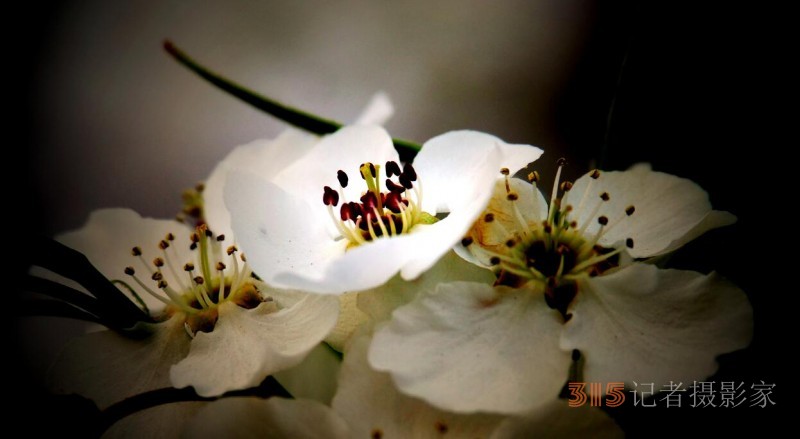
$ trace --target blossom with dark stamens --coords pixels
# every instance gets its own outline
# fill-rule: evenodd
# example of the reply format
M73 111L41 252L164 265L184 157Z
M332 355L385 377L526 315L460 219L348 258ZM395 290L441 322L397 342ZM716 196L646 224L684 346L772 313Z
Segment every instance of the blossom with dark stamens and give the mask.
M370 365L392 374L400 391L445 409L460 412L492 412L510 414L532 409L559 395L571 365L574 350L581 352L582 381L605 383L649 382L660 388L664 383L702 380L715 372L717 355L746 347L752 337L752 310L743 291L717 275L657 268L646 259L668 253L708 230L733 223L735 219L730 213L712 210L706 193L693 182L639 166L624 172L591 172L576 181L569 192L559 191L560 162L549 204L535 186L538 178L528 178L533 184L506 176L504 181L498 181L486 213L478 219L456 250L464 258L497 273L496 287L474 283L451 283L423 293L394 312L390 323L377 331L370 350Z
M399 159L390 137L381 127L347 126L321 140L290 165L263 173L230 171L226 188L226 202L234 217L233 227L256 272L270 284L322 293L336 294L373 288L382 284L399 272L404 279L414 279L434 264L442 255L459 242L489 200L498 169L502 166L517 170L538 158L542 150L526 145L511 145L487 134L465 131L448 133L426 142L412 164L398 165ZM335 188L340 172L358 172L362 179ZM338 193L340 202L348 206L335 210L334 193ZM436 215L445 213L447 217L438 221ZM324 204L318 201L322 190Z

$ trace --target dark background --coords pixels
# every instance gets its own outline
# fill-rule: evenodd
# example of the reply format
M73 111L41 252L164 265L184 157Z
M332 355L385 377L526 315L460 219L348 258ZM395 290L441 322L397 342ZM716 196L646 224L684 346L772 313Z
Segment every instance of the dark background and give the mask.
M339 36L358 31L349 21L336 22L333 10L288 8L283 17L266 14L264 20L309 16L307 28L279 28L261 54L262 37L247 39L249 28L232 34L225 28L186 32L198 17L181 15L186 21L152 25L161 34L154 37L125 28L125 13L92 14L93 2L69 3L61 8L17 7L10 16L23 25L8 36L4 80L12 98L7 103L7 221L12 255L25 255L33 236L79 227L92 208L125 204L152 216L170 216L177 208L179 190L204 177L221 157L236 144L277 134L282 125L228 98L182 70L159 52L160 38L171 37L203 63L263 92L318 113L343 120L353 117L372 92L381 87L395 99L396 117L388 125L391 134L420 141L450 129L469 128L490 132L508 141L532 143L546 149L540 164L541 174L552 177L555 159L563 155L571 162L566 176L576 178L596 162L606 169L621 169L646 160L656 169L692 179L708 191L715 208L733 212L740 219L736 225L709 233L678 253L673 262L679 267L720 272L747 291L755 312L755 340L747 350L722 357L717 380L775 383L775 408L703 409L618 409L613 415L632 436L689 432L712 434L736 433L751 423L771 432L790 403L791 384L782 373L795 331L789 320L790 298L797 290L783 266L794 241L788 208L794 187L779 173L788 139L782 136L774 105L783 92L777 74L780 52L772 12L744 6L690 5L575 1L562 2L509 2L504 13L477 10L472 16L457 6L401 8L385 14L369 31L384 36L357 48L360 63L340 71L340 64L354 64L342 38L315 36L313 29L341 29ZM34 386L44 367L27 347L49 343L27 326L13 337L25 347L4 361L17 371L13 384L21 417L58 419ZM155 63L152 76L142 77L136 63ZM12 258L12 273L24 272L24 257ZM114 69L80 78L91 67ZM139 44L154 53L140 59ZM427 63L412 72L404 67L414 63ZM95 29L79 38L74 29ZM386 58L371 60L371 49ZM95 52L81 47L105 44ZM301 34L311 39L291 45Z

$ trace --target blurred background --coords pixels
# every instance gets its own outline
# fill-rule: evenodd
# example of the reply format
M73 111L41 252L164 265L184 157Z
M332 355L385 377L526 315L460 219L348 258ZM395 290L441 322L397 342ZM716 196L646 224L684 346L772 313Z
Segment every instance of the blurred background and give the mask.
M364 0L287 2L231 1L70 1L51 8L18 5L8 14L19 26L6 40L7 82L11 96L9 163L19 174L6 183L10 197L13 243L32 234L51 234L80 227L92 209L126 205L148 216L171 217L179 210L180 192L203 179L232 148L257 138L274 137L286 126L219 91L174 62L160 47L167 38L207 67L261 93L310 112L341 121L352 120L375 92L385 91L397 109L387 128L392 135L421 142L449 130L466 128L489 132L509 142L534 144L546 150L537 167L546 179L552 179L556 158L568 158L567 178L575 178L594 166L619 170L641 161L649 161L657 169L692 179L709 191L714 206L737 214L738 225L708 234L675 256L675 265L705 271L718 270L747 290L756 311L756 340L748 351L723 359L720 380L777 382L778 405L788 401L788 383L777 380L781 356L776 341L784 326L774 306L785 287L776 284L770 240L764 241L763 194L768 181L750 182L770 165L768 154L753 154L775 140L766 127L765 76L770 56L763 45L765 21L762 11L736 6L642 4L631 1L552 0L484 2L444 1L381 2ZM710 432L725 431L776 412L749 408L731 412L670 409L649 413L619 411L618 420L629 432L642 433L653 427L704 419ZM26 320L23 337L45 344L48 332L38 320L33 326ZM45 361L39 356L24 368L39 371Z

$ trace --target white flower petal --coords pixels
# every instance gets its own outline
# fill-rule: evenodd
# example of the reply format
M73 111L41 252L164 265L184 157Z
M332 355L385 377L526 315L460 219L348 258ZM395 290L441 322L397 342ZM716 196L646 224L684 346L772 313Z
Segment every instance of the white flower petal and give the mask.
M348 175L351 182L344 191L348 201L357 200L366 186L362 186L362 182L359 170L361 163L370 162L382 166L388 161L398 161L398 155L393 145L391 137L383 128L376 126L355 125L344 127L332 134L324 137L300 159L296 161L277 174L263 174L281 188L322 211L326 209L322 202L323 187L327 185L333 188L338 188L337 171L342 170ZM298 217L296 221L304 220Z
M64 349L51 368L47 379L49 388L54 392L64 394L75 393L91 398L102 409L133 395L161 388L170 387L169 368L188 354L190 339L184 329L182 317L178 315L163 323L146 326L153 331L149 337L136 339L122 336L115 332L107 330L84 335L70 342Z
M136 412L123 418L111 426L103 435L102 439L117 439L160 438L179 437L189 421L209 403L198 401L164 404Z
M231 219L224 202L224 185L229 171L248 172L263 175L275 175L306 154L321 138L316 135L297 129L289 128L274 139L260 139L236 148L217 165L206 181L203 196L205 216L212 229L218 234L222 233L227 235L231 233ZM394 109L386 93L381 92L374 95L355 123L366 125L382 125L392 116Z
M322 204L321 195L317 197L320 205L319 212L314 211L304 200L297 199L270 182L251 174L241 173L231 173L226 184L226 203L233 215L233 227L241 247L247 256L248 263L265 282L276 287L288 287L276 279L277 274L286 271L292 271L305 276L316 276L323 272L333 257L343 253L346 242L335 243L326 228L331 222Z
M298 364L328 333L336 322L338 311L336 298L323 296L309 295L295 305L272 313L270 303L263 303L253 310L246 310L230 302L226 302L219 306L219 319L211 333L198 332L191 344L191 350L184 360L172 367L170 377L174 386L178 388L193 386L200 396L216 396L231 390L245 388L259 384L266 376Z
M367 350L370 340L364 336L355 340L346 354L340 377L339 389L332 403L334 410L347 421L352 431L351 437L378 437L378 431L383 438L441 438L446 432L446 437L486 437L502 418L495 415L463 415L444 412L433 407L418 399L406 396L396 390L389 375L372 370L367 363Z
M344 421L329 408L317 402L306 400L295 400L273 397L268 399L248 398L226 398L210 403L190 421L183 436L190 438L215 438L225 437L291 439L317 439L321 438L344 439L351 437Z
M752 337L752 310L745 295L739 288L715 274L705 275L691 271L663 270L647 264L634 264L615 273L592 278L580 284L579 291L571 310L573 317L565 324L561 345L564 350L579 349L585 357L584 380L588 382L637 382L654 383L658 386L669 381L682 382L703 379L713 374L717 368L716 355L747 347Z
M557 397L566 380L571 356L558 348L558 334L561 329L558 313L548 308L540 295L524 289L515 290L505 287L494 288L484 284L455 282L441 285L434 291L422 293L413 302L396 310L391 321L376 333L369 352L369 363L377 369L390 372L399 389L404 393L421 398L438 407L457 412L483 411L508 414L515 414L534 409Z
M448 252L430 269L417 278L411 281L406 281L396 276L380 287L364 291L358 293L358 307L376 322L388 320L395 309L410 302L422 291L434 289L439 283L457 281L477 282L491 285L496 278L491 272L464 261L453 252Z
M588 437L605 439L618 438L624 438L624 433L606 413L599 409L587 405L580 407L569 407L565 400L556 400L549 403L540 409L520 417L510 417L503 421L493 434L491 439L536 438L584 438Z
M214 233L227 235L232 233L231 224L231 217L224 203L224 185L229 171L246 172L271 175L276 174L308 152L319 140L318 136L302 131L294 129L288 129L282 133L275 139L260 139L236 148L216 166L206 181L203 193L204 215Z
M479 218L469 231L469 237L473 239L473 244L483 249L502 254L506 252L505 244L516 232L520 233L537 228L547 218L548 208L547 202L539 190L528 182L515 178L509 178L508 183L508 189L519 197L514 201L509 200L505 178L499 178L495 183L492 196L484 212L493 214L493 221L488 223ZM456 245L454 249L458 255L470 262L487 268L491 266L488 253L483 253L478 249L474 255L470 248L462 245Z
M131 209L114 208L93 211L84 227L78 230L65 233L55 237L59 242L83 253L96 268L110 280L119 279L129 283L139 294L151 311L163 309L164 304L143 291L124 273L125 266L133 266L142 280L156 292L156 284L150 280L150 270L155 268L149 263L156 257L164 257L157 244L169 233L175 234L175 240L167 250L170 260L177 264L176 270L181 270L184 263L195 260L188 246L190 231L188 227L173 220L161 220L142 217ZM131 250L136 245L142 249L144 261L148 262L148 267L144 266L139 258L132 256ZM181 285L169 270L163 270L164 279L171 285ZM120 287L121 291L131 297L127 289Z
M394 113L394 107L388 95L383 92L378 92L372 96L367 106L358 117L355 122L355 124L364 125L383 125L391 118Z
M538 159L542 152L541 149L528 145L507 144L498 138L487 134L473 131L452 131L433 138L426 142L414 160L413 164L423 186L423 209L432 214L436 212L452 212L478 199L479 204L485 204L490 196L490 189L501 168L505 167L515 171Z
M628 250L633 257L647 257L659 255L673 250L688 241L687 237L695 237L712 228L730 224L735 220L734 216L726 212L713 212L706 192L692 181L668 174L652 171L647 167L639 166L623 172L603 172L597 180L592 180L588 174L578 179L571 190L564 198L562 205L572 205L577 209L590 183L594 181L582 207L570 216L577 221L579 227L589 222L587 233L593 235L600 229L597 219L602 214L609 219L609 227L599 241L600 245L609 246L632 237L635 246ZM635 206L635 211L629 218L624 211L630 206ZM603 203L599 196L605 191L611 198ZM602 205L595 216L590 217L596 205ZM612 226L618 219L622 219L619 224Z

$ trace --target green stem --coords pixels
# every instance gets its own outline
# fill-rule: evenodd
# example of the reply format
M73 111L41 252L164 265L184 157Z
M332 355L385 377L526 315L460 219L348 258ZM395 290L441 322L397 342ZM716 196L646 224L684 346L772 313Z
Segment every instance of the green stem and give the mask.
M339 122L322 118L307 112L285 105L242 86L213 72L199 64L174 45L171 41L167 40L164 44L164 49L177 61L213 85L250 105L298 128L320 135L333 133L344 125ZM420 145L410 141L399 139L393 139L393 143L403 161L411 161L421 149Z

